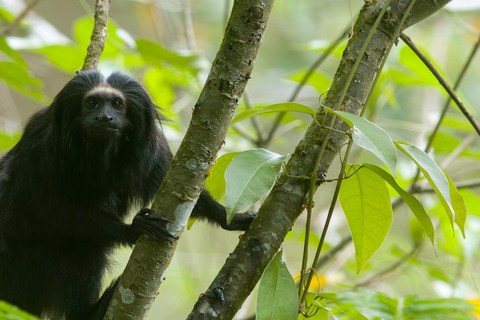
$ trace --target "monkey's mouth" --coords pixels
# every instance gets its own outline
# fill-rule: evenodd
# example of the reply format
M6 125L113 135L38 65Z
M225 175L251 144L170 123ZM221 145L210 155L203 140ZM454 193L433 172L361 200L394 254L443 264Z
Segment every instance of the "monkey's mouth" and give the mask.
M111 126L95 126L89 128L88 133L89 135L95 138L109 138L121 135L121 131L120 128Z

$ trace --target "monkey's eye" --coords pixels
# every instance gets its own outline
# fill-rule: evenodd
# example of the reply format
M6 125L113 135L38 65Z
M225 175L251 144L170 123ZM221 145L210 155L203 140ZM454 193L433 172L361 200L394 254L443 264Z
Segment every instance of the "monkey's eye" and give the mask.
M98 104L96 100L92 98L91 98L86 101L86 102L89 107L93 108L97 107Z
M117 108L118 108L122 106L122 102L118 99L114 99L112 102L112 107Z

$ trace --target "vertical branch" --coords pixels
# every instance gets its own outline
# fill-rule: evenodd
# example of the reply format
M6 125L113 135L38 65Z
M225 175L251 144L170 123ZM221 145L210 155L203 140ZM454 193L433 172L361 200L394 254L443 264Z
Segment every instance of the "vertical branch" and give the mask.
M92 30L91 42L87 50L87 53L82 70L83 71L95 69L97 68L101 55L103 51L107 34L107 30L109 11L110 0L96 0L95 11L95 21L93 31Z
M240 98L252 73L256 57L261 44L274 0L236 0L220 47L202 91L196 104L188 130L173 160L152 206L153 211L171 221L167 226L168 231L177 236L183 232L190 214L204 185L206 177L223 143ZM154 300L163 281L168 266L173 256L177 242L176 240L160 242L144 236L137 241L134 250L125 270L118 283L104 319L144 319Z

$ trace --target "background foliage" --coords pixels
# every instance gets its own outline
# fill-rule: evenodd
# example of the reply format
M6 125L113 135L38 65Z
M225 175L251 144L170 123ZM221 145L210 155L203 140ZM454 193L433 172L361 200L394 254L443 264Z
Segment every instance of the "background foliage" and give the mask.
M420 217L418 204L394 206L391 228L388 222L382 228L385 239L369 250L378 251L372 259L363 259L361 267L355 265L354 245L350 244L317 270L311 291L321 291L316 319L326 319L328 312L336 316L358 319L446 319L445 314L451 315L451 319L469 319L480 298L479 277L480 140L461 113L452 105L433 143L432 157L456 184L467 206L469 215L463 240L461 229L452 226L441 202L434 192L422 192L416 196L433 223L430 232ZM104 74L119 69L140 78L169 121L162 124L173 149L183 136L190 114L222 36L229 1L191 0L193 29L186 28L185 1L113 1L107 41L99 68ZM22 123L37 109L48 102L82 65L93 24L90 4L83 1L41 1L11 33L1 34L22 9L22 1L1 0L0 6L0 149L5 152L19 140ZM278 1L275 5L255 68L238 112L290 101L296 87L312 64L351 22L363 1ZM396 141L403 141L423 149L447 97L438 82L410 49L401 42L392 51L372 98L366 117L384 130ZM149 318L183 319L187 315L200 292L204 291L235 244L237 235L196 223L182 238L162 289ZM269 143L265 139L277 116L274 111L235 123L231 128L221 157L206 184L220 201L224 195L222 177L236 152L262 147L267 149L255 163L266 164L268 169L278 172L283 157L271 153L286 155L297 142L310 122L309 111L301 106L287 105L291 111L283 117L273 140ZM479 3L456 0L451 6L411 29L408 33L451 83L480 35ZM295 101L316 110L319 105L318 96L328 88L346 43L339 43L334 52L311 76ZM480 64L478 56L469 68L458 93L473 115L478 119L480 95ZM290 273L296 276L300 270L305 229L302 217L297 223L284 244L283 258ZM308 248L314 255L335 184L327 182L315 198L314 218ZM407 187L416 174L416 167L407 156L399 154L396 173L398 186L388 183L384 187L387 204ZM338 205L326 241L326 248L334 247L352 233L365 232L365 228L349 227ZM385 163L394 175L391 162L355 146L349 161L356 164L367 163L381 167ZM255 311L255 297L248 300L238 318L246 317ZM371 179L372 171L362 169L355 179L364 178L375 187L384 182ZM130 252L126 250L117 254L118 267L113 276L121 270ZM331 168L326 180L337 178L339 162ZM273 269L285 276L284 264L276 260ZM422 179L419 190L428 191L432 188ZM464 2L478 7L461 8ZM431 243L434 228L436 247ZM258 198L265 194L255 188ZM345 290L362 287L361 291ZM375 190L366 193L378 195ZM459 188L466 183L469 188Z

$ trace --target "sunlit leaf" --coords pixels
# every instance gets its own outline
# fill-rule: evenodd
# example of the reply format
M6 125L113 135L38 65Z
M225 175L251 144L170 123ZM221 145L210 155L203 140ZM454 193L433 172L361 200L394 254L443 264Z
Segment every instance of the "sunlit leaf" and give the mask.
M282 252L280 251L275 256L265 270L260 281L257 300L256 320L289 320L296 319L298 315L298 296L295 283L286 266L282 259Z
M224 197L226 187L225 182L225 172L227 168L230 164L234 157L240 153L238 152L233 152L231 153L227 153L219 157L216 162L212 167L210 171L210 176L206 180L206 187L214 199L218 201Z
M395 145L389 135L381 128L367 120L354 114L340 111L335 111L324 106L325 111L335 114L344 120L349 126L353 128L352 136L355 144L373 153L387 166L395 178L396 176L396 164L397 158Z
M38 100L44 100L44 97L42 93L39 89L42 85L42 82L36 78L30 75L26 68L22 65L13 62L1 61L0 64L0 79L4 81L8 85L26 95Z
M391 185L395 190L399 194L415 215L423 227L427 235L434 245L434 227L423 206L415 197L404 190L400 187L392 176L384 170L379 167L372 164L366 164L362 164L362 166L374 172Z
M400 62L411 72L417 76L420 81L427 85L435 86L440 87L440 85L436 78L420 59L408 46L404 46L400 51ZM429 59L444 76L444 74L431 56L429 56L427 51L425 48L421 48L422 52L427 55ZM449 79L446 76L445 79Z
M0 38L0 51L4 53L11 58L16 62L19 64L25 65L27 63L26 62L22 56L18 53L18 51L12 49L8 44L5 38Z
M449 218L452 227L453 229L454 217L454 211L452 205L450 194L449 182L441 168L440 168L430 156L421 150L414 146L401 142L394 141L397 148L407 155L411 159L414 161L425 177L427 179L437 195Z
M232 161L225 172L226 193L225 200L225 204L227 212L227 221L230 222L234 214L251 206L263 196L272 186L280 170L282 163L286 156L277 154L261 148L244 151L237 155Z
M311 86L315 88L319 93L321 93L327 90L330 86L331 82L329 78L320 72L314 71L309 76L307 80L306 84ZM308 71L306 70L301 70L290 75L286 77L288 79L299 83L303 81Z
M8 150L12 148L20 139L21 138L21 134L20 133L13 135L9 135L2 132L0 132L0 150Z
M38 320L38 318L29 314L26 312L4 301L0 301L0 319L5 320Z
M448 181L449 185L450 195L453 209L455 213L455 217L454 221L460 229L464 239L465 237L465 224L467 216L467 209L464 198L460 193L447 173L443 170L444 173Z
M76 71L80 70L83 64L86 54L86 48L80 48L76 46L72 45L53 45L35 49L28 50L30 51L41 54L54 66L64 71L72 74Z
M172 65L181 70L192 69L197 69L196 62L198 57L194 55L182 55L174 52L165 48L158 44L148 40L142 39L137 39L136 42L137 48L140 53L145 60L153 65L158 65L162 66L163 62L167 62Z
M305 105L297 103L280 103L274 104L261 109L253 109L244 111L239 114L233 118L232 123L233 124L243 120L257 116L263 114L275 112L296 112L305 113L313 116L315 114L315 110Z
M339 196L339 200L345 214L352 236L355 248L356 273L359 273L363 267L368 261L382 245L391 226L393 215L388 188L385 183L385 180L370 170L360 169L348 178L343 180ZM352 166L349 171L353 171L360 166Z

